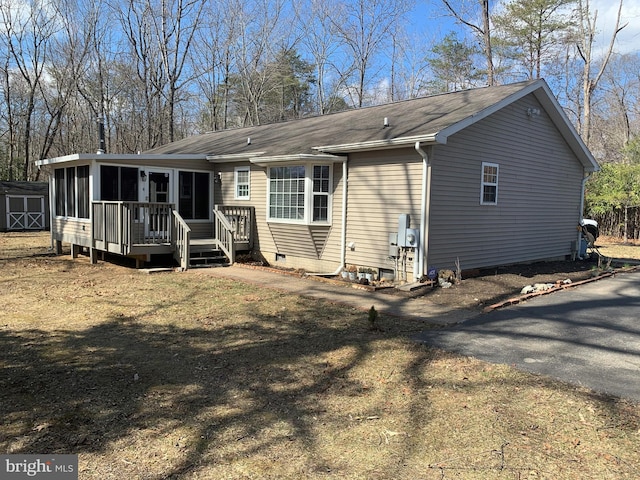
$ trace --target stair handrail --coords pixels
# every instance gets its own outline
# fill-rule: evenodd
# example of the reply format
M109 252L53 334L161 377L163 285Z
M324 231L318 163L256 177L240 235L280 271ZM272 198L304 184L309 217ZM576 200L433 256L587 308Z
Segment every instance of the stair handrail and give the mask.
M174 257L176 261L180 263L180 268L183 270L187 270L189 266L190 256L190 245L191 229L176 209L172 210L173 215L172 236L172 242L174 249Z
M214 217L214 222L215 240L217 245L229 259L231 264L235 263L235 243L234 239L235 233L234 228L227 218L224 213L217 209L213 209Z

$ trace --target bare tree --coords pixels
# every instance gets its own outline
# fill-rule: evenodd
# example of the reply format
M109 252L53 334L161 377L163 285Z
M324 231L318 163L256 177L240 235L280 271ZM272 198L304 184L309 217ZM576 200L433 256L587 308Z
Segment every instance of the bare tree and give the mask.
M166 80L166 89L163 93L166 100L168 131L168 141L172 142L175 138L175 116L176 104L179 90L193 77L189 75L184 79L186 61L199 23L201 19L201 15L205 0L160 0L159 15L152 16L158 50L161 56L164 73Z
M609 65L602 78L600 90L592 108L591 133L591 148L601 154L601 158L606 161L619 163L627 160L626 149L640 133L640 126L638 114L640 110L640 99L637 94L640 90L640 56L637 52L621 55L613 55L610 60Z
M336 7L332 17L333 25L339 37L352 60L352 70L356 76L354 88L355 94L354 106L360 107L364 105L366 85L376 56L382 51L395 26L408 11L408 3L402 0L391 2L384 0L356 0L352 2L346 2Z
M336 72L331 64L335 53L339 48L335 23L331 20L332 14L331 3L324 0L307 0L295 4L298 25L300 29L301 44L306 48L312 58L316 73L316 110L321 115L331 111L331 100L333 96L329 90L326 79Z
M601 58L595 58L594 49L598 11L591 13L589 0L578 0L578 29L576 41L576 45L579 56L583 63L582 74L582 113L580 125L580 133L586 144L590 145L591 129L591 107L594 93L606 69L612 54L617 36L626 25L620 25L623 0L619 1L616 21L608 47ZM593 71L597 62L599 67L594 75Z
M32 157L32 142L34 113L36 109L42 81L49 58L51 42L59 27L56 21L55 13L46 2L35 1L23 4L18 8L9 1L1 1L0 8L1 21L4 28L0 29L0 33L3 37L2 43L6 46L8 54L8 60L5 64L6 71L5 80L9 83L12 79L11 70L17 73L15 80L19 78L24 84L24 103L21 111L12 110L12 117L17 114L22 132L20 140L16 137L17 131L13 132L15 142L17 146L17 154L22 160L21 180L29 179L30 164L36 159Z
M490 14L489 0L473 0L473 3L462 3L456 7L450 0L442 0L445 6L450 13L457 21L471 29L474 34L480 38L486 63L487 83L490 87L495 84L495 73L493 57ZM473 20L473 18L480 18L479 22ZM480 10L479 15L477 11L479 6Z

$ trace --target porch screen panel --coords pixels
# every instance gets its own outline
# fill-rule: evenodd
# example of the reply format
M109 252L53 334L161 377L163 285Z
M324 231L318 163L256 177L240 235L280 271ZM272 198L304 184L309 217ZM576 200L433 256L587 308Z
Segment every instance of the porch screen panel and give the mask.
M194 218L199 219L209 219L209 174L196 172L194 175L195 196L194 197Z
M125 201L137 201L139 197L138 194L138 169L130 167L121 167L120 175L121 187L121 191L120 200Z
M193 177L192 172L181 172L179 174L179 212L182 217L186 219L191 219L193 214Z
M56 200L55 207L55 216L66 216L66 211L65 207L66 203L65 192L65 171L62 167L58 169L55 169L54 175L55 187L55 196Z
M210 219L210 177L208 173L179 171L179 190L180 194L179 203L179 212L182 217L186 219Z
M77 187L78 191L77 193L78 215L79 218L89 218L89 166L79 166L77 169Z
M101 199L105 201L138 201L138 169L133 167L127 167L105 166L104 164L101 168L101 177L100 181L101 189Z
M106 201L115 201L119 200L118 178L119 176L118 167L112 166L103 166L101 168L100 184L101 188L101 200Z
M66 206L67 216L72 217L76 216L76 207L75 176L75 167L67 167L66 170Z

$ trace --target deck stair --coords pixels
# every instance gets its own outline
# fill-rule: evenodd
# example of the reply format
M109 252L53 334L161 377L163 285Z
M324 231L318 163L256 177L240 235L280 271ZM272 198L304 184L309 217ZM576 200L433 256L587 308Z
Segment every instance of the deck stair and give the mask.
M191 239L190 245L189 268L207 267L216 266L224 266L230 264L229 258L218 248L216 246L214 239Z

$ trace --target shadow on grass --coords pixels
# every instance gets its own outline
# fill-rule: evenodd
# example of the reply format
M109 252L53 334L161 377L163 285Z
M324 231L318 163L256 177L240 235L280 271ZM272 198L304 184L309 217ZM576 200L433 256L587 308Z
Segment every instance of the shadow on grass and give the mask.
M371 353L370 341L379 341L385 334L366 331L365 321L356 329L347 322L329 327L325 320L340 311L317 310L317 305L306 301L308 308L295 311L295 316L250 314L241 322L230 322L205 316L198 320L202 327L190 328L145 323L123 315L110 318L85 330L62 331L26 330L15 332L0 330L0 397L4 426L0 435L0 444L11 445L11 453L76 453L109 451L115 442L147 431L157 438L166 438L166 447L183 450L182 460L168 474L165 470L158 478L179 476L208 462L218 463L259 453L279 442L297 442L314 460L311 470L331 465L331 459L318 458L314 448L317 420L326 412L318 398L337 390L341 398L358 397L368 388L349 374ZM341 357L331 361L326 355L342 351ZM162 314L165 305L148 314ZM189 440L182 439L187 431Z
M139 467L121 464L112 468L126 478L176 478L199 474L242 459L245 477L278 476L285 479L334 473L356 478L372 473L368 478L420 478L413 466L425 457L424 447L440 414L431 407L433 389L446 393L455 402L493 387L496 380L490 376L444 372L440 378L430 378L429 363L449 355L404 340L408 328L383 317L384 332L368 330L366 313L318 301L297 298L283 310L282 305L291 298L279 293L265 293L259 288L198 277L170 275L137 284L136 296L93 296L91 301L117 305L116 312L84 328L50 330L38 329L0 330L0 403L2 410L1 446L12 453L85 453L113 459L121 448L123 456L147 456L134 461ZM500 382L497 403L509 403L508 395L530 383L563 389L537 377L515 376ZM404 341L409 352L402 360L386 355L381 343ZM504 435L517 438L528 419L524 414ZM464 425L465 430L476 428L486 437L484 420ZM357 469L341 456L362 458ZM152 292L162 292L150 303L141 301ZM453 435L445 418L442 438ZM384 417L386 426L363 426ZM459 461L461 471L475 459L464 458ZM223 296L235 302L233 310L225 305ZM340 437L347 429L355 432L350 438ZM163 465L154 464L151 455L158 455ZM380 387L387 382L395 382L387 391ZM393 443L396 434L407 441ZM174 323L161 323L163 317L171 318ZM467 438L465 449L475 451ZM106 478L103 470L92 478ZM261 308L263 302L271 302L271 308ZM485 462L491 470L501 466ZM187 310L194 303L199 308ZM384 360L372 362L374 356Z

